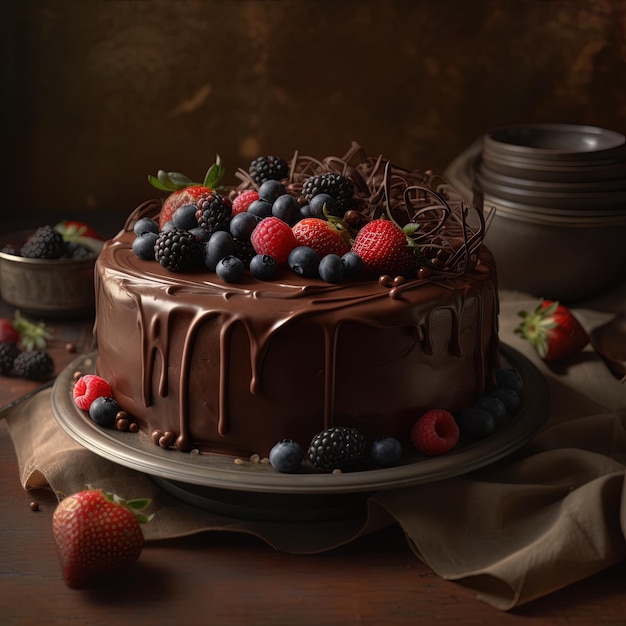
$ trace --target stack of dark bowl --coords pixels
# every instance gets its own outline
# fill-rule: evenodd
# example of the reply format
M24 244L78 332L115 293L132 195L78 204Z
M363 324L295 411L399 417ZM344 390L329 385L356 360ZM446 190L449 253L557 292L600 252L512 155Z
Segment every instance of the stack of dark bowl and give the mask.
M528 124L497 128L484 135L480 152L474 163L474 201L482 204L486 212L492 210L492 219L485 242L495 255L498 265L501 288L510 288L565 302L578 301L606 291L626 280L626 138L619 133L597 127L562 124Z

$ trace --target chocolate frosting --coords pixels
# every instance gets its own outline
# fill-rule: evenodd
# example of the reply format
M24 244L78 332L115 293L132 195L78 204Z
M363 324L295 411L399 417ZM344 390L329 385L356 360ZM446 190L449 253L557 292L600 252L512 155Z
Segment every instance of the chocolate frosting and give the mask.
M241 282L229 285L207 270L172 274L155 262L138 259L131 251L134 221L145 215L157 216L159 201L145 203L131 215L122 231L105 245L96 265L98 373L111 382L118 402L137 420L143 431L171 433L179 450L198 449L237 455L256 453L265 456L276 442L289 437L305 447L316 433L332 425L355 426L369 438L391 434L407 445L411 427L421 412L436 407L458 412L491 384L498 359L497 315L498 307L495 265L491 253L480 244L485 222L461 202L452 207L447 197L416 174L394 168L380 159L361 161L359 167L331 158L325 163L294 156L290 185L297 185L309 171L341 166L349 172L359 192L358 212L362 219L374 218L380 210L379 193L398 216L410 206L420 205L407 219L427 224L430 235L419 244L428 248L428 275L402 281L357 280L337 285L300 277L284 267L275 281L260 281L247 274Z

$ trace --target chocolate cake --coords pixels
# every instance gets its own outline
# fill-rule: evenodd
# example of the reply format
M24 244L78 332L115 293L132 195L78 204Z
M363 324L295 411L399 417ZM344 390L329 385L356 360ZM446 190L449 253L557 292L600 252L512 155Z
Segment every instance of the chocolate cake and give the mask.
M299 198L308 177L334 171L349 179L355 191L348 207L340 213L353 237L370 221L386 216L401 225L415 224L413 239L417 251L414 275L349 277L336 284L299 275L283 263L272 280L259 280L248 271L236 282L226 282L204 266L174 273L154 261L140 259L132 250L136 221L147 216L158 222L161 201L149 201L134 211L119 234L106 244L96 264L96 336L98 347L97 373L111 383L117 401L147 434L172 432L172 446L182 451L199 450L235 455L267 455L276 442L290 438L306 448L314 435L331 426L354 427L370 440L387 434L409 447L410 430L420 414L434 407L458 413L493 384L498 361L498 298L495 262L482 240L485 228L482 212L464 203L442 180L431 174L399 168L380 157L368 157L356 143L344 157L319 160L294 154L283 182L287 192ZM239 171L241 183L231 196L259 187L248 172Z

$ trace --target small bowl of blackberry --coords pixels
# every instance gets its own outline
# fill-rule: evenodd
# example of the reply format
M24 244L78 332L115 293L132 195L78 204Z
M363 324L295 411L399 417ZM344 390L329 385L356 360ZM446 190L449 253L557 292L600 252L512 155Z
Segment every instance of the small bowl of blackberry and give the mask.
M46 318L56 318L87 315L94 311L94 265L104 241L89 225L74 221L63 221L54 226L46 225L32 230L16 232L0 236L0 296L4 302L28 314Z

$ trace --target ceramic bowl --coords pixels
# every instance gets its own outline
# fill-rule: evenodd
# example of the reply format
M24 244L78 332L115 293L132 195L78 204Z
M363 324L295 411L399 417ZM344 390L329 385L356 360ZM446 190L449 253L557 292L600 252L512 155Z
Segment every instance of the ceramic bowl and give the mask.
M86 259L59 259L49 260L25 258L0 251L0 296L4 302L30 315L45 318L67 318L91 314L94 309L94 275L95 257ZM9 243L18 248L26 239L30 231L24 231L0 236L0 250Z
M554 162L550 163L500 157L482 151L480 158L482 168L487 169L492 173L515 178L533 181L541 181L563 183L616 181L624 181L626 177L626 159L615 159L605 163L596 163L590 164L582 163L575 166Z
M535 207L559 208L566 211L583 209L590 210L597 209L618 211L626 213L626 186L622 189L605 190L600 186L589 185L586 189L579 189L576 184L561 186L542 186L536 187L529 185L524 187L494 182L485 176L481 170L476 175L476 180L484 192L500 199L524 204Z
M523 124L504 126L490 130L483 136L483 151L491 155L549 162L575 163L579 162L592 163L601 163L614 158L615 152L623 149L626 144L626 137L614 131L593 126L568 124L553 124Z
M592 192L599 193L621 192L626 191L626 162L624 166L623 176L612 178L593 180L586 180L580 177L576 177L569 181L551 180L545 180L536 178L520 177L517 170L513 171L509 175L498 172L483 160L479 160L475 173L483 179L483 184L495 185L555 193L562 192L577 193L581 192L586 193Z
M570 304L593 297L621 284L626 278L624 271L626 264L626 212L613 215L587 213L578 215L545 209L530 210L526 207L507 206L499 199L485 195L482 202L485 211L492 210L491 219L485 239L485 243L495 256L498 269L499 288L520 291Z
M484 208L489 220L485 243L495 255L498 271L498 282L501 289L515 290L546 298L557 299L565 303L578 302L617 288L626 278L624 270L626 266L626 207L611 210L597 207L577 210L530 205L526 202L507 201L484 192L477 179L483 140L479 140L454 159L445 171L445 177L466 201Z

